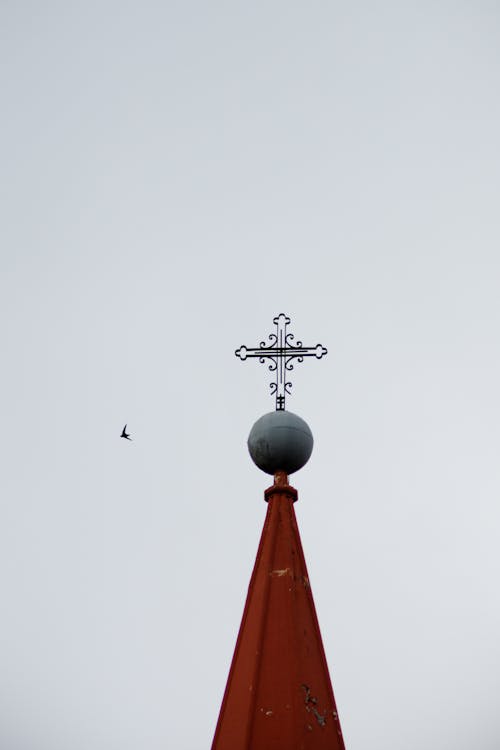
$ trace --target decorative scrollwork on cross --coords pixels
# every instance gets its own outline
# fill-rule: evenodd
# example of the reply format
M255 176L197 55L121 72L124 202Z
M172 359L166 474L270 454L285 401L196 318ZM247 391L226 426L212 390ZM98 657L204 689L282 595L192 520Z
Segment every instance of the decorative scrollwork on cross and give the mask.
M261 340L259 347L251 348L242 346L235 351L235 355L243 361L249 358L258 358L261 364L269 360L268 369L276 374L276 381L270 383L271 395L276 395L276 410L285 410L285 397L291 393L292 383L287 380L287 373L294 369L294 360L302 363L305 357L315 357L320 360L327 353L327 349L320 344L313 347L304 347L300 340L293 343L295 336L287 331L290 320L283 312L272 320L276 327L276 333L269 334L270 343Z

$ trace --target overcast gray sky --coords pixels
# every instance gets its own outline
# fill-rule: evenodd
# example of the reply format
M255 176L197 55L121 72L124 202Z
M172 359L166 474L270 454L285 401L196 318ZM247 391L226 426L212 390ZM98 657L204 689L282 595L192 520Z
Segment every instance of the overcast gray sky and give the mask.
M296 509L347 750L497 750L500 745L500 543L500 348L499 344L500 12L497 2L219 2L4 2L0 3L1 149L1 307L0 746L9 750L199 750L210 747L266 508L262 494L270 480L249 461L245 440L255 419L273 408L266 367L234 358L238 345L255 345L272 331L272 317L284 310L292 319L291 330L307 344L328 346L328 358L296 367L288 408L307 420L316 439L311 461L291 479L300 493ZM125 421L135 442L118 438Z

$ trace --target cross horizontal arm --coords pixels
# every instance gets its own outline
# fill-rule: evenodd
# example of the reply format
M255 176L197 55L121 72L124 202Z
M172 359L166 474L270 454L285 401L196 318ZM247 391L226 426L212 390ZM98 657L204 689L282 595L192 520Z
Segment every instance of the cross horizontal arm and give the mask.
M303 357L315 357L319 359L327 354L327 349L323 346L319 344L315 347L293 347L289 346L281 347L249 348L242 346L235 351L235 355L243 361L248 358L265 358L284 357L288 358Z

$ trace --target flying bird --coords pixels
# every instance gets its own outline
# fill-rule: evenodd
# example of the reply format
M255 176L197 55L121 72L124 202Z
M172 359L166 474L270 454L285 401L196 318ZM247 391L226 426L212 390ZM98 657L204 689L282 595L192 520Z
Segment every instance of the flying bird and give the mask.
M124 438L128 440L131 440L130 436L126 432L127 424L125 424L120 437Z

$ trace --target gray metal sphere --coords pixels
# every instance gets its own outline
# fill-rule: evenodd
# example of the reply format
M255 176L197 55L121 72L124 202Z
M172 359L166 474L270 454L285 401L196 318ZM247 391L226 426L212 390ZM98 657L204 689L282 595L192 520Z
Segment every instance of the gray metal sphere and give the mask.
M302 418L290 412L284 410L271 412L262 416L252 427L248 440L248 447L252 460L260 469L269 474L274 474L278 471L284 471L288 474L296 472L306 464L312 452L313 444L313 438L310 428Z

